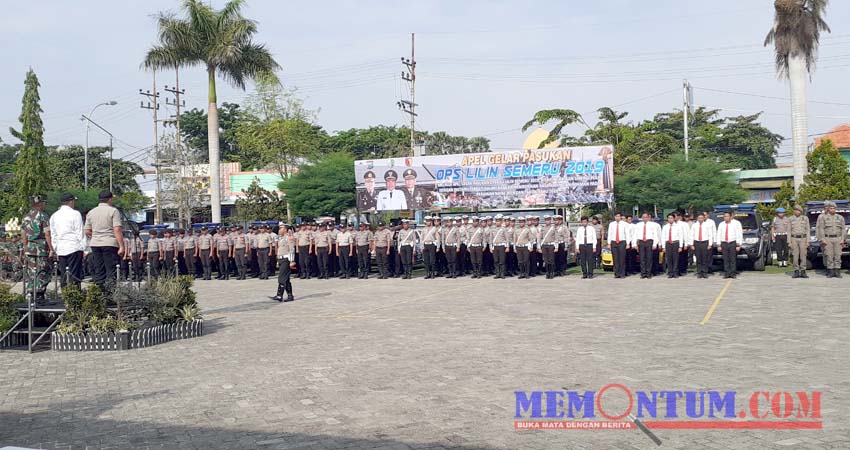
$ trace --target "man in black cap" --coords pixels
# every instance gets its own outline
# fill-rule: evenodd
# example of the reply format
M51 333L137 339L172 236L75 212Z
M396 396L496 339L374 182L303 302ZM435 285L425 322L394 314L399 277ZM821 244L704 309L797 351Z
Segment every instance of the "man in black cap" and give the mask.
M60 197L61 206L50 218L50 233L54 250L58 258L58 266L61 286L64 288L69 281L79 287L83 276L83 256L86 246L86 240L84 230L84 223L80 212L75 209L75 196L69 193L63 193Z
M364 184L365 188L358 190L358 196L357 203L358 207L361 211L374 212L377 206L377 197L378 193L375 189L375 183L376 175L372 170L368 170L364 175Z
M395 170L390 169L386 171L384 177L386 185L386 189L378 193L377 200L377 211L394 210L407 210L408 206L405 194L402 192L395 189L398 176Z
M413 168L408 168L403 172L404 184L403 191L405 195L408 208L413 209L422 209L429 208L432 202L430 193L421 187L416 186L417 173Z
M91 210L86 217L85 231L90 240L91 255L93 270L93 282L100 287L108 290L114 282L116 277L116 268L119 264L119 257L124 255L122 222L120 213L113 205L113 194L109 191L102 191L99 195L99 205Z

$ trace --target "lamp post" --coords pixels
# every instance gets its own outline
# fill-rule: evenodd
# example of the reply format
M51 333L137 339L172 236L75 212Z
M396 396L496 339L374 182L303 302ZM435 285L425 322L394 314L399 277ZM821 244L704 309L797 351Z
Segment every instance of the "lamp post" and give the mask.
M84 153L84 189L88 191L88 161L89 139L89 134L91 121L90 119L85 121L86 123L86 133ZM100 103L94 106L91 111L88 117L91 118L96 109L101 106L112 106L117 105L117 101L112 100L107 102Z

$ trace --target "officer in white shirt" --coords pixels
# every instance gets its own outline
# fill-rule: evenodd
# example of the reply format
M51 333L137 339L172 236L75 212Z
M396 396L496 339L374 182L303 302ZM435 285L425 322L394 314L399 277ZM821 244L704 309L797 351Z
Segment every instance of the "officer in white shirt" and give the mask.
M715 242L716 229L708 220L705 213L698 213L697 220L692 226L690 235L691 247L695 254L697 266L697 278L708 278L709 269L711 261L710 249L712 248L712 243Z
M676 214L672 213L667 215L668 223L662 228L661 236L664 241L665 257L665 261L667 268L668 278L679 278L679 256L682 251L686 249L687 238L684 232L684 227L676 222Z
M408 209L405 195L403 191L395 189L398 176L395 170L389 169L384 175L386 189L378 193L377 200L377 210L379 211L392 210L404 210Z
M632 247L637 249L639 255L641 279L652 279L655 256L655 252L661 244L661 227L655 222L651 220L650 214L645 212L641 217L642 222L634 225Z
M743 232L741 223L737 220L732 218L731 212L726 211L723 216L724 220L718 226L716 237L717 248L722 252L724 271L724 278L735 278L737 274L737 254L741 249L741 245L743 241Z
M626 255L627 251L631 246L632 237L631 236L632 227L623 220L623 216L619 213L615 213L615 221L610 223L608 228L607 241L613 257L615 278L626 278Z
M576 231L575 237L576 253L582 272L582 279L592 279L596 256L595 257L597 242L595 228L589 224L589 218L585 216L581 218L581 224Z
M69 193L63 193L60 198L61 206L50 218L50 232L53 239L53 246L58 259L61 286L64 288L69 281L79 287L83 276L83 255L87 245L84 229L84 224L80 212L74 209L76 197Z

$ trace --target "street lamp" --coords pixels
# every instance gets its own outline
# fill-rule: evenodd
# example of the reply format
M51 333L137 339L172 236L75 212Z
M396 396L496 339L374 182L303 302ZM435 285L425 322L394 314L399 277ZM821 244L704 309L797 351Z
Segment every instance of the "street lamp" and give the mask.
M86 134L84 154L84 189L88 191L88 157L89 143L90 119L86 121ZM111 99L111 101L100 103L94 106L90 113L87 117L91 118L94 112L98 107L103 106L112 106L117 105L117 101Z

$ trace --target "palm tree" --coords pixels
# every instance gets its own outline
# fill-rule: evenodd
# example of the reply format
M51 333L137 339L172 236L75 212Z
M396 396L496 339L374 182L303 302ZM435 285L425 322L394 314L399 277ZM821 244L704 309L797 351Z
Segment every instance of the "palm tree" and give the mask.
M219 127L216 92L216 74L237 88L245 89L246 81L269 76L274 77L274 71L280 67L265 46L251 41L258 29L255 21L244 18L240 12L245 0L230 0L220 11L197 0L181 0L185 18L178 18L172 13L159 13L158 18L158 43L147 52L143 64L146 69L154 70L201 66L207 69L209 86L208 97L208 136L212 222L221 222Z
M550 110L542 110L537 112L522 128L523 133L536 123L541 126L556 119L558 122L550 132L549 137L541 142L537 148L541 148L561 137L561 132L565 127L574 123L579 123L584 125L589 128L585 121L579 113L573 110L567 109L554 109Z
M776 68L780 77L789 79L791 94L793 155L794 171L794 187L798 191L807 171L806 157L807 153L806 77L814 67L821 31L831 31L823 18L828 0L774 0L775 16L774 24L766 37L764 45L774 44L775 50Z

